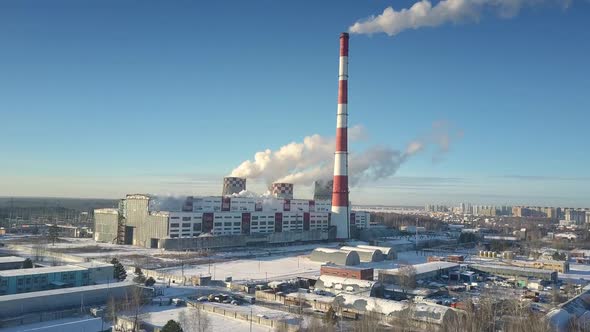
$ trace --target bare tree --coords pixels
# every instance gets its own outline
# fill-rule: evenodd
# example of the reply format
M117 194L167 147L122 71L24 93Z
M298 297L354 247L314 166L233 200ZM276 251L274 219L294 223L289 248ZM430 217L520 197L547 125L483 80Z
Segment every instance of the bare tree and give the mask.
M207 314L201 307L198 303L196 306L180 312L179 317L179 322L184 332L205 332L209 330L210 324L210 320Z
M415 288L417 283L417 279L416 277L417 273L416 268L412 265L404 265L398 268L398 277L400 285L404 291L410 290Z

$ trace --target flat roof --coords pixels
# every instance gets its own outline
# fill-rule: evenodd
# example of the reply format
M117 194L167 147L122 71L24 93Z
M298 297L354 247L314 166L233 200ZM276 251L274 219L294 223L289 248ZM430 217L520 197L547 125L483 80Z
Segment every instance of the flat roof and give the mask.
M555 272L556 271L540 269L523 267L522 267L503 265L473 264L469 266L475 269L482 269L482 270L486 268L500 270L512 271L519 272L528 272L535 273L550 274Z
M0 257L0 264L3 263L13 263L24 262L25 260L25 258L16 256L3 256L5 257Z
M320 266L323 267L332 268L336 269L343 270L355 270L359 271L366 270L371 270L375 269L371 267L353 266L347 266L332 264L324 264Z
M443 269L447 269L456 268L460 266L460 264L450 262L440 261L430 262L419 264L412 265L415 269L417 274L422 274L440 270ZM399 271L399 267L394 269L389 269L381 270L378 272L386 274L395 274Z
M123 282L118 282L106 284L102 284L86 286L64 288L51 290L13 294L0 296L0 303L12 301L22 299L31 299L43 297L60 295L64 294L77 293L96 290L109 289L133 286L136 284L128 280Z
M83 267L72 265L66 265L62 266L58 266L46 267L23 269L18 269L12 270L0 271L0 277L10 277L31 275L42 274L55 273L68 272L81 271L85 271L88 269Z
M72 264L73 265L86 268L96 268L109 267L113 267L113 264L95 261L90 261L92 262L88 262Z

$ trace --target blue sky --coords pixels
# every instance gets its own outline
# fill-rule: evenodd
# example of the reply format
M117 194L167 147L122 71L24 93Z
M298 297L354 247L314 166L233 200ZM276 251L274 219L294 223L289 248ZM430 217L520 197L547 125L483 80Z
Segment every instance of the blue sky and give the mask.
M338 58L338 35L356 21L382 12L388 5L398 9L413 5L413 1L88 1L50 1L5 0L0 3L0 154L0 196L120 197L127 192L217 194L221 188L221 177L259 150L274 149L312 134L334 136ZM477 23L467 22L406 31L393 37L382 34L350 36L349 125L360 124L367 128L369 142L401 149L414 138L427 134L435 121L445 121L464 133L462 138L454 140L443 158L433 163L433 151L425 151L404 163L393 177L363 184L351 191L353 203L406 204L472 202L476 203L590 206L589 148L590 70L590 2L574 1L568 9L550 5L524 9L517 17L506 19L485 12ZM310 188L298 188L298 196L311 197ZM263 184L252 180L250 188L262 192Z

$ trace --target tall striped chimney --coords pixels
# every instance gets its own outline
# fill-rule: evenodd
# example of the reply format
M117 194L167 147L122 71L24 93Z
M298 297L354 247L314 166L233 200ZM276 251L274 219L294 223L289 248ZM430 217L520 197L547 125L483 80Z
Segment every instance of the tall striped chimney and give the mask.
M336 226L337 230L336 237L339 239L345 239L350 238L350 221L348 179L347 118L348 117L347 104L347 100L348 90L347 86L348 76L348 63L349 33L341 33L340 38L339 77L338 97L337 120L336 143L333 184L331 215L331 224Z

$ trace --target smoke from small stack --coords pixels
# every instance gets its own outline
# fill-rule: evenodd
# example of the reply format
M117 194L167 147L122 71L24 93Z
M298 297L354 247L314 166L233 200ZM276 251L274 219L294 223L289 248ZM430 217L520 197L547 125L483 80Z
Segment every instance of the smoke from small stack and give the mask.
M416 29L424 27L434 27L449 23L460 23L470 21L478 22L483 14L491 12L503 18L510 18L516 16L523 8L541 5L557 5L563 8L567 8L572 0L441 0L433 6L429 0L421 0L410 7L396 11L393 7L388 7L379 15L358 21L348 28L350 33L362 34L385 33L391 37L407 29Z
M302 142L292 142L274 151L269 149L255 153L253 160L246 160L233 170L230 176L264 180L269 186L274 182L292 183L296 185L312 185L315 180L331 180L333 171L335 137L324 137L316 134L304 138ZM354 186L363 182L379 180L394 175L402 164L415 155L433 147L433 160L439 160L448 152L453 140L460 138L462 133L443 121L434 123L430 133L408 143L404 150L399 150L386 146L375 145L359 152L351 151L349 158L349 177L350 185ZM355 126L348 129L350 143L357 142L366 138L366 132L362 126Z

